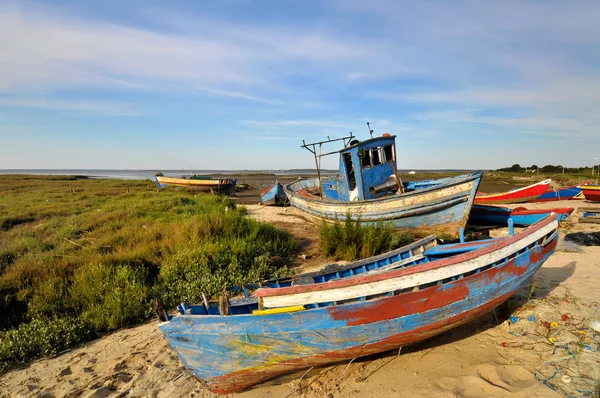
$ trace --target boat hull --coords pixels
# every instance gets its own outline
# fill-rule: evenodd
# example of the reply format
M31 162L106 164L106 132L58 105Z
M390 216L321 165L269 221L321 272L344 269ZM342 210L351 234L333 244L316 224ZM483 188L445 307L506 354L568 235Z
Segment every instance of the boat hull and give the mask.
M585 196L585 199L589 201L600 202L600 186L588 185L587 186L583 186L581 187L583 195Z
M350 202L342 201L324 200L308 192L318 186L318 179L298 181L285 187L285 191L290 200L290 204L317 220L335 221L345 219L347 215L363 224L371 224L381 221L390 222L397 230L409 230L414 233L423 234L447 234L458 236L460 228L465 228L471 207L481 179L481 173L449 179L448 183L398 195L388 196L376 199Z
M447 283L377 299L290 313L280 313L264 316L179 316L158 326L184 363L212 392L229 393L241 390L271 378L297 370L351 359L394 349L423 340L470 321L498 306L526 284L543 263L555 251L558 234L554 233L544 244L525 251L515 252L515 256L500 264L495 264L484 270Z
M558 213L558 222L564 222L573 211L573 208L563 208L547 209L529 210L521 207L513 209L507 207L497 206L474 205L470 214L468 223L472 225L494 225L507 226L509 218L512 218L514 226L524 227L532 225L546 217L551 213Z
M220 194L231 194L235 192L235 189L237 180L233 179L205 179L199 180L158 176L155 179L158 187L163 188L170 186L186 188L190 190L215 193Z
M550 189L545 192L535 199L529 202L543 202L565 200L571 200L584 199L580 197L576 197L582 192L581 187L575 186L573 187L563 188L556 190Z
M271 186L261 193L261 200L264 205L285 205L289 204L289 200L283 188L280 183L277 182Z
M535 200L536 199L547 191L552 180L544 180L542 182L518 189L507 192L491 194L478 194L475 199L475 204L510 204L523 203Z

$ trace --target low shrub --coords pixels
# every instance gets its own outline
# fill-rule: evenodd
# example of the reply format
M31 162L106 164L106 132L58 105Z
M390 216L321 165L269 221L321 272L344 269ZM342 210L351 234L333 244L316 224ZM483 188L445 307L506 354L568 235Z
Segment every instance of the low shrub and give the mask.
M149 293L149 289L145 281L145 270L123 266L114 267L100 264L88 264L78 271L74 277L70 293L75 308L80 311L80 317L89 325L98 330L112 330L137 323L148 317L152 310Z
M28 323L23 323L19 327L0 333L0 372L6 371L16 363L21 363L33 358L41 356L52 356L72 346L89 340L93 335L87 326L80 319L66 318L53 318L48 320L35 319Z
M202 292L215 297L226 287L291 274L290 269L270 259L276 255L289 264L297 250L297 244L290 234L246 217L247 209L240 207L230 198L213 195L202 195L176 190L156 191L155 185L142 181L60 179L11 176L0 176L3 188L0 197L0 291L0 366L43 355L51 355L100 331L109 331L145 320L153 313L153 296L165 296L165 303L175 305L182 301L200 302ZM65 339L60 340L61 330L65 332Z
M353 220L349 213L343 223L339 221L332 223L323 221L320 233L320 245L323 255L340 260L352 261L357 259L370 257L413 242L415 238L414 234L403 232L395 232L392 225L381 222L365 225L361 225L360 220Z

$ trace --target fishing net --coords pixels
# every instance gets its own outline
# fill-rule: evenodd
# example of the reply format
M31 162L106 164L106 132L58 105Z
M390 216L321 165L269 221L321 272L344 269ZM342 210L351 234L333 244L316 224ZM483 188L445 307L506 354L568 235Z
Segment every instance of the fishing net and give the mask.
M517 309L503 325L515 339L508 342L500 342L501 346L511 351L511 358L522 359L522 365L532 371L536 379L549 388L566 397L600 397L600 306L597 302L589 303L582 302L567 292L563 297L549 296L542 299L531 299Z

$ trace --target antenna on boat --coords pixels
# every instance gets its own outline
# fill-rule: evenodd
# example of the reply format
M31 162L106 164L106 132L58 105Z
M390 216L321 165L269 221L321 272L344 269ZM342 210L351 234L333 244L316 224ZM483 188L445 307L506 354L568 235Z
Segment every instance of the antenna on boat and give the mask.
M371 130L370 124L371 123L367 122L368 130L369 128L369 133L371 137L372 138L373 138L373 134L374 130L372 128Z
M343 141L344 147L348 146L354 137L351 132L349 136L335 139L331 139L328 135L326 141L321 141L307 144L303 139L301 147L306 149L314 155L317 172L317 177L319 181L319 193L322 193L321 179L320 166L322 157L340 152L339 150L326 153L322 153L322 145L325 144L338 141ZM319 149L317 154L317 145Z

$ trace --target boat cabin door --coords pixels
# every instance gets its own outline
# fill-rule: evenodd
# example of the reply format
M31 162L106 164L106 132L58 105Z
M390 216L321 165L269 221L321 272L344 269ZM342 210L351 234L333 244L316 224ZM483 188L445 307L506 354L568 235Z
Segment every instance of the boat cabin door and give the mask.
M346 172L346 176L348 183L348 191L350 196L350 200L358 200L358 194L356 176L355 170L352 159L352 154L348 152L343 154L344 165Z

